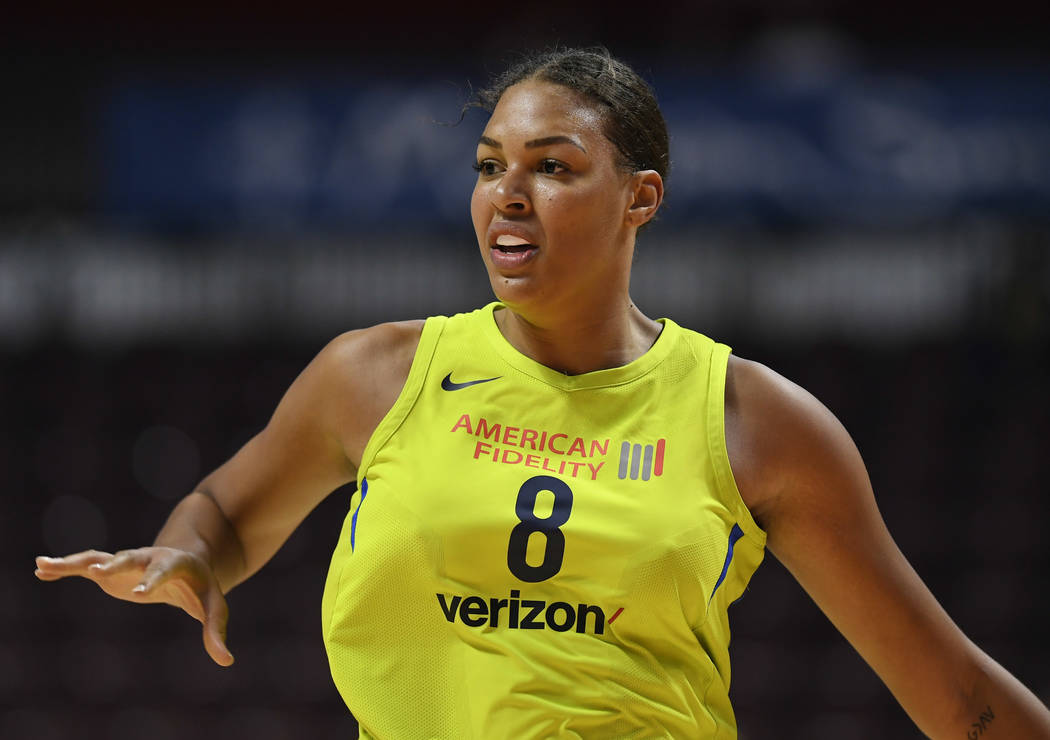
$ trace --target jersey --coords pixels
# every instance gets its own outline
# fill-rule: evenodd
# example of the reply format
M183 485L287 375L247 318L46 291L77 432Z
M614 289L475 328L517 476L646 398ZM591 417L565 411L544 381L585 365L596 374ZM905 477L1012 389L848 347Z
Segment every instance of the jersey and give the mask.
M403 391L368 441L359 469L358 484L331 563L322 603L323 634L335 684L360 725L360 737L399 740L418 738L734 738L737 732L728 693L730 684L728 605L739 597L764 554L765 535L740 498L731 472L724 435L724 390L729 348L667 320L648 352L627 365L568 377L518 352L502 335L494 320L495 303L475 312L427 319Z

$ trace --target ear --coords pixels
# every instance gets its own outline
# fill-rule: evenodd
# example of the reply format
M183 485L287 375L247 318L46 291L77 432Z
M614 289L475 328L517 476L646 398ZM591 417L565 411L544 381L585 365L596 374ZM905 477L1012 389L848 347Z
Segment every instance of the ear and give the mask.
M664 187L661 175L656 170L642 170L632 174L631 178L632 198L626 214L626 220L629 225L639 227L650 221L655 215L663 199Z

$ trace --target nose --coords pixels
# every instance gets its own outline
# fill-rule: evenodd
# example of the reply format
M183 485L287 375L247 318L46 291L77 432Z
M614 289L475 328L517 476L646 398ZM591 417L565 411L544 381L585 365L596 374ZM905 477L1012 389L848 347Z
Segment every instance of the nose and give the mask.
M493 189L491 201L493 206L501 213L511 213L520 215L527 212L531 206L527 175L518 168L510 167L501 176Z

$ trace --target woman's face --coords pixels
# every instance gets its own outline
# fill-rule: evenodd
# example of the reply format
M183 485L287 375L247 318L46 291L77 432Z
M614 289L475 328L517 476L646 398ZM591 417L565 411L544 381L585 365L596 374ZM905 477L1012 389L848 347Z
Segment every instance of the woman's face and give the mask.
M531 79L508 88L499 101L477 146L479 172L472 199L472 217L481 252L496 296L511 307L544 306L556 309L593 305L596 298L615 296L621 289L626 296L633 242L626 215L632 201L631 175L616 165L616 149L603 133L601 114L568 87Z

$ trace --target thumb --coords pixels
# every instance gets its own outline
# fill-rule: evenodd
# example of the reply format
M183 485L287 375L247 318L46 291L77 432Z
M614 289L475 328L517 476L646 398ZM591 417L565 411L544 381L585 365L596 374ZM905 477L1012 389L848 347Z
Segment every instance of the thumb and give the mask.
M205 650L215 663L221 666L227 667L233 664L234 658L226 645L226 632L228 617L228 608L225 599L216 587L206 596L205 615L202 626L202 633Z

